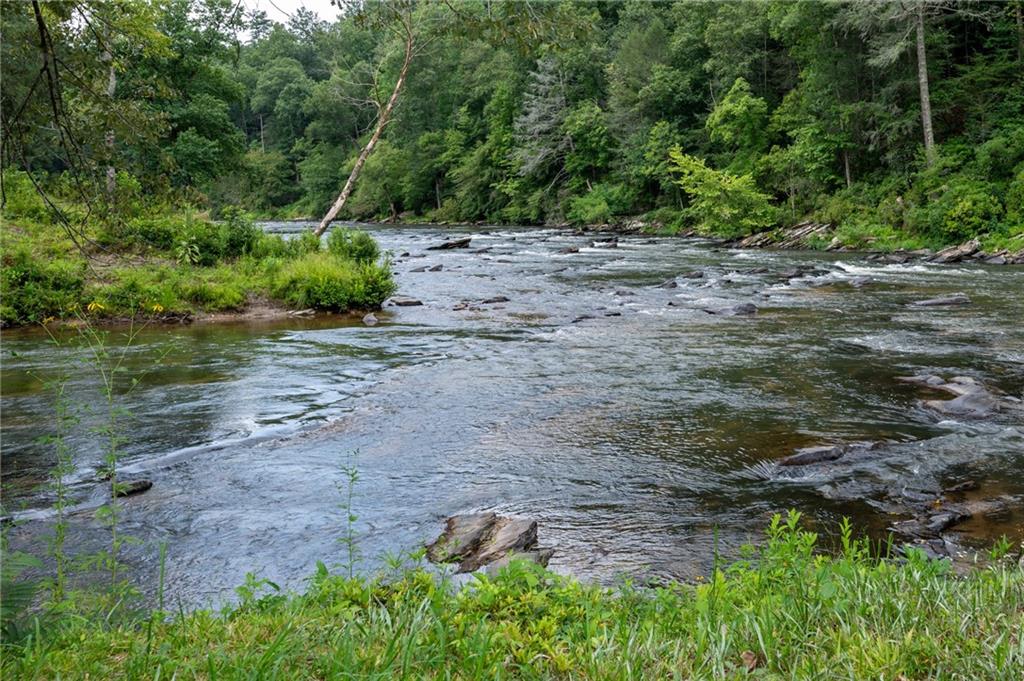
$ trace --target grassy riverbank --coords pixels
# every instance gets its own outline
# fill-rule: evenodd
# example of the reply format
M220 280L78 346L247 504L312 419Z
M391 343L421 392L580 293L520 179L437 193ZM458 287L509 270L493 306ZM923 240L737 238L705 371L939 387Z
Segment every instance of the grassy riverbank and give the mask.
M334 229L324 243L309 234L290 240L263 233L246 214L229 210L218 223L192 211L151 208L109 220L77 220L74 227L53 223L39 199L24 188L21 202L9 202L2 216L0 273L3 292L0 314L4 326L41 323L49 319L66 319L86 315L95 319L139 318L176 319L197 313L242 311L258 300L290 309L312 308L335 311L376 309L395 289L389 265L374 241L366 233Z
M527 564L515 563L493 579L484 577L457 591L422 569L405 570L388 577L349 579L319 571L303 595L284 595L252 583L240 590L241 604L225 612L153 613L116 624L66 615L26 629L26 638L3 649L4 679L98 678L315 679L352 678L462 678L709 679L713 678L860 679L1018 679L1024 667L1024 572L1015 562L999 562L957 578L944 563L913 554L904 562L874 560L865 543L843 538L844 549L836 556L815 555L815 535L799 529L794 516L788 522L774 522L759 554L718 571L704 583L647 589L625 587L614 590L583 584Z

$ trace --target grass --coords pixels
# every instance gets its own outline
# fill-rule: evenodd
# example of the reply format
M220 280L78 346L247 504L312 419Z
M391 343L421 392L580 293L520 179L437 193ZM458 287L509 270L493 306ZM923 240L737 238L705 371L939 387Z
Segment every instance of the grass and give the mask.
M242 311L253 299L269 299L282 305L338 311L378 308L395 289L389 266L371 237L365 233L347 231L332 240L333 249L323 249L319 240L309 234L289 241L262 232L238 212L230 212L220 224L188 214L148 215L120 222L116 227L89 225L81 250L62 229L33 214L18 215L5 210L0 234L2 293L0 316L4 326L36 323L86 314L94 318L176 318L196 312Z
M815 535L800 529L797 515L774 520L761 551L714 574L703 584L607 589L548 572L532 564L515 562L493 578L483 576L459 590L422 568L405 568L387 576L351 578L329 574L322 565L304 594L279 594L254 578L239 590L241 603L223 612L152 613L121 624L67 617L37 629L18 644L4 648L2 670L8 679L102 678L305 679L501 679L571 678L576 679L1016 679L1024 670L1024 573L1017 565L1002 561L957 578L946 564L913 552L902 562L872 558L867 542L852 539L844 526L843 547L836 555L818 555Z

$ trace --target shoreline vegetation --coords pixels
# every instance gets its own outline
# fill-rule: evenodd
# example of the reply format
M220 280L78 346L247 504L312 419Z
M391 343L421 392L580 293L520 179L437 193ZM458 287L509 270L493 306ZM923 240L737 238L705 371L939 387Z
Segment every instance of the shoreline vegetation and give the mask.
M66 603L9 621L0 670L10 679L94 678L113 679L160 678L261 679L409 678L768 679L1016 679L1024 668L1024 570L1006 544L995 547L980 565L956 576L947 561L931 559L913 548L899 554L854 537L848 523L841 524L836 550L821 554L818 535L803 528L797 512L774 517L761 547L746 547L736 563L717 565L706 579L641 586L626 582L614 588L583 583L526 561L514 561L494 574L478 573L460 587L422 564L422 551L373 576L333 575L322 562L303 593L282 592L276 585L251 574L237 590L238 602L216 611L159 607L132 609L123 602L89 616Z
M115 322L139 319L169 323L191 321L197 314L222 319L238 315L283 316L315 310L341 312L376 310L396 290L389 259L366 232L335 228L324 240L307 233L291 239L263 232L247 214L232 208L221 211L217 222L189 207L135 205L121 211L116 220L81 219L76 227L53 221L42 197L34 192L24 173L6 172L3 179L8 200L3 210L0 237L0 273L3 296L0 302L0 322L4 327L67 321ZM85 212L84 206L69 202L61 207L62 214Z

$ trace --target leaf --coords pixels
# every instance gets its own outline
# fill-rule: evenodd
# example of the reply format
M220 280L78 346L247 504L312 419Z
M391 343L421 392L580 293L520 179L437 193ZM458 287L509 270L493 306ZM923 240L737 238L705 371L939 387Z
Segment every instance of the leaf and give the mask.
M749 672L753 672L758 666L759 662L757 654L748 650L742 652L740 656L743 663L748 673Z

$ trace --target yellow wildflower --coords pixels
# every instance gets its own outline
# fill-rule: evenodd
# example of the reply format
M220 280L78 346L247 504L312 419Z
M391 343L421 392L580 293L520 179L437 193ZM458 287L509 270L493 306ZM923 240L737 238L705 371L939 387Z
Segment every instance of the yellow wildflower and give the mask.
M156 303L151 306L152 313L160 313L164 311L164 307L160 304Z
M106 309L105 306L97 301L93 301L88 304L87 309L88 312L93 313L98 311L102 311Z

